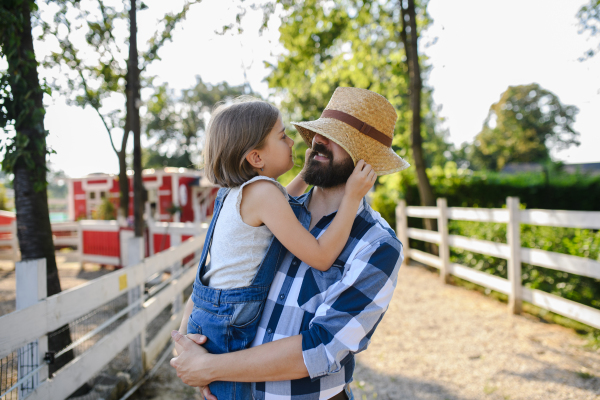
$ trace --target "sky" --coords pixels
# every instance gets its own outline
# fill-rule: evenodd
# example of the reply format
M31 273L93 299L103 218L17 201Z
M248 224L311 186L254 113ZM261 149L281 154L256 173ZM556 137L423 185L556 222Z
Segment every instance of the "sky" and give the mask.
M434 22L420 42L421 50L428 56L432 69L425 83L434 89L434 101L442 107L440 113L449 132L449 140L457 145L471 141L480 130L490 107L510 85L537 83L556 94L563 103L577 106L580 110L574 127L580 134L581 146L552 154L557 159L569 163L600 162L600 79L600 56L584 62L577 61L582 54L597 43L580 34L575 15L585 0L457 0L453 1L431 0L428 10ZM244 35L227 34L220 36L213 32L232 21L237 11L236 0L205 0L191 8L187 18L175 32L172 43L167 43L159 54L162 60L151 65L147 73L156 77L156 82L167 82L172 89L188 88L195 84L195 75L200 75L205 82L215 83L226 81L234 86L247 82L256 91L268 97L269 90L264 78L269 72L264 62L274 62L284 49L278 42L279 21L274 17L268 31L260 37L257 32L263 15L251 10L244 18ZM95 111L67 105L64 98L55 94L48 104L45 124L50 133L47 143L58 153L51 156L52 168L63 170L69 176L76 177L95 172L118 173L118 160L111 148L107 133ZM163 2L146 1L150 8L139 13L139 43L141 48L150 36L161 13L181 8L182 0ZM52 42L36 43L38 59L52 49ZM120 132L114 131L115 142L120 144Z

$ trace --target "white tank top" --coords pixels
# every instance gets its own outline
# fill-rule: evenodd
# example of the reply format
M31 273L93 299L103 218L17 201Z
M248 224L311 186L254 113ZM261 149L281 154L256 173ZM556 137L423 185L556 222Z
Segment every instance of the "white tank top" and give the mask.
M257 272L258 267L267 251L273 235L265 225L254 227L243 222L240 212L243 187L251 183L260 180L266 180L276 185L288 199L287 190L278 182L271 178L263 176L257 176L238 187L232 188L224 201L215 226L210 252L210 262L206 267L206 271L202 279L203 283L208 286L220 289L229 289L249 286Z

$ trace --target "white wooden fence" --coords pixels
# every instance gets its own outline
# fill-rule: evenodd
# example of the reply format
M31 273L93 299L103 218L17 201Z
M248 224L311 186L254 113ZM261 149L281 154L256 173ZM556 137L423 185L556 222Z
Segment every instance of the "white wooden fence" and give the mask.
M38 342L37 366L26 373L19 373L19 381L10 388L1 388L0 399L34 379L40 383L29 393L19 393L19 398L57 400L66 398L100 371L118 354L129 345L131 358L131 345L139 336L140 370L148 370L170 339L170 331L178 328L183 312L183 291L193 283L206 232L206 224L202 233L174 247L139 262L142 245L140 238L131 239L129 243L129 260L139 259L135 264L113 272L74 288L49 297L45 297L45 288L40 295L40 287L45 287L45 260L30 261L17 263L17 276L30 277L17 283L17 287L35 286L35 291L29 290L36 299L27 299L27 307L0 317L0 360L32 342ZM90 338L119 319L128 316L118 327L99 340L90 348L57 372L52 378L48 378L48 367L43 359L47 350L47 334L97 309L112 300L127 292L131 293L129 305L100 326L72 344L71 348ZM147 326L169 305L173 304L171 318L149 342L144 337ZM148 294L142 296L145 284L166 270L171 271L171 277L159 285ZM182 268L180 261L191 254L196 256ZM68 348L58 353L64 353Z
M126 242L133 237L133 230L124 229L117 221L87 220L56 222L51 224L54 245L58 247L68 246L75 249L75 254L81 263L86 262L122 266L128 258ZM205 223L187 222L158 222L150 220L148 224L148 236L150 256L170 247L177 246L187 238L201 234ZM121 254L111 256L86 253L84 243L84 232L112 232L117 236L120 243ZM10 248L8 257L14 262L20 261L20 255L16 230L16 222L14 221L9 225L0 225L0 247ZM155 238L158 234L161 239L155 244Z
M446 283L449 274L508 295L510 312L520 313L523 300L537 306L596 328L600 329L600 310L595 309L539 290L523 287L521 277L521 262L592 278L600 280L600 262L591 259L536 249L522 248L520 244L520 224L560 227L592 229L596 230L600 229L600 212L586 212L557 210L519 209L519 198L507 197L507 209L494 209L447 207L446 199L437 198L437 207L421 207L407 206L404 200L400 201L396 209L398 235L404 245L405 263L411 259L439 269L442 280ZM475 239L448 233L448 223L449 219L469 221L503 223L507 224L507 244ZM451 263L449 250L451 246L508 260L508 279L495 276L455 263ZM438 232L407 227L407 217L438 219ZM409 249L409 238L439 244L439 257L416 249Z

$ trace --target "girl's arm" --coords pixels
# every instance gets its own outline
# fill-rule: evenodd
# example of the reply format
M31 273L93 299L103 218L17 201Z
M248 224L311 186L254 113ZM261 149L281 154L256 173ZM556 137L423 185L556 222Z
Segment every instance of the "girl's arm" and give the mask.
M193 305L192 296L190 296L184 307L184 311L182 319L180 326L179 331L182 335L186 335L187 333L187 329L188 321L193 310Z
M187 327L188 321L193 310L193 303L192 296L190 296L184 307L184 310L182 320L180 324L179 331L180 335L187 335ZM182 347L175 341L175 348L178 355L182 353Z
M297 197L303 194L309 186L304 181L303 177L304 169L306 168L306 164L312 150L309 146L305 153L305 163L303 168L300 172L286 187L287 192L290 196Z
M334 219L326 231L318 240L300 224L285 197L277 187L268 181L258 181L246 186L243 190L242 213L246 210L250 210L249 215L242 215L243 221L257 227L263 222L274 235L291 253L310 266L321 271L327 271L344 248L350 233L357 212L363 197L373 185L376 175L370 165L366 164L361 159L347 182L344 196Z
M305 192L309 185L305 183L302 176L303 170L286 186L286 190L290 196L297 197L301 195Z

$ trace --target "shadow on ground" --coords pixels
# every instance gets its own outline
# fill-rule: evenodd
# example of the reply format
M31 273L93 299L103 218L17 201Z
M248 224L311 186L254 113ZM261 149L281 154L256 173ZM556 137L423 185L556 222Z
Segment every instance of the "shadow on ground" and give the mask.
M450 388L435 382L424 380L420 380L403 376L382 374L371 369L358 362L355 369L354 380L351 385L355 400L432 400L476 400L475 398L462 396L457 394ZM491 400L495 397L487 397ZM504 397L497 397L501 399Z

